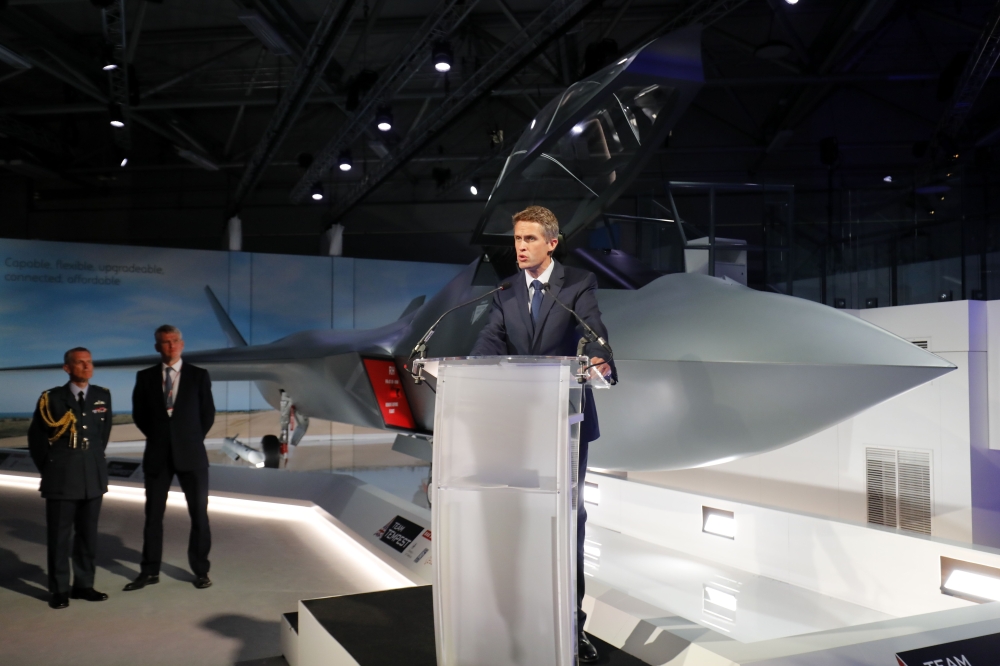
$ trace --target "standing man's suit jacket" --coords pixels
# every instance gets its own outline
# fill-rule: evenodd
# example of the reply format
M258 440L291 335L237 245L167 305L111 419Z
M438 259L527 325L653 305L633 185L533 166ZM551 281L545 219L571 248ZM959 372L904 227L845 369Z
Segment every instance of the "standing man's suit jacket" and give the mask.
M575 356L581 331L577 321L564 309L553 303L553 297L578 314L606 341L609 335L602 321L596 295L597 287L596 277L588 271L564 266L556 262L549 280L549 289L543 294L537 328L532 325L526 280L524 270L509 279L513 288L500 291L494 296L487 323L480 333L470 355L518 355ZM585 404L585 416L581 431L581 440L592 441L601 436L593 398L589 394ZM606 358L607 354L597 343L590 343L586 349L587 356ZM611 360L612 382L617 382L616 368Z
M215 409L208 370L183 362L172 417L167 414L164 395L161 364L139 371L133 393L133 420L147 440L143 460L143 469L148 474L155 474L166 468L171 460L175 470L188 471L209 467L204 443L205 437L214 423Z
M68 385L60 386L47 391L50 416L58 422L69 410L76 415L77 446L71 448L71 435L68 430L58 439L50 443L48 438L55 433L45 423L37 406L28 432L29 452L41 475L41 492L44 499L77 500L95 498L107 492L108 477L105 450L110 437L112 422L111 394L108 389L90 383L82 412Z

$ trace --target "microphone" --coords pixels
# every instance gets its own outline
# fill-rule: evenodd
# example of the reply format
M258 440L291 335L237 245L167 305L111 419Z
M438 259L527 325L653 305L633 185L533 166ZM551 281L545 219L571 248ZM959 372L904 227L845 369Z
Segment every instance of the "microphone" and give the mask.
M550 298L561 307L569 313L578 321L585 331L585 338L589 341L596 342L604 349L608 352L609 357L613 358L613 352L607 341L596 333L576 312L561 302L553 295L549 293ZM549 292L550 283L545 283L541 285L541 290L545 293Z
M447 315L456 310L475 303L497 292L511 288L511 282L504 282L494 289L482 295L468 301L455 306L444 312L431 326L420 339L411 352L409 359L412 360L418 353L422 360L425 356L427 343L433 334L437 326Z

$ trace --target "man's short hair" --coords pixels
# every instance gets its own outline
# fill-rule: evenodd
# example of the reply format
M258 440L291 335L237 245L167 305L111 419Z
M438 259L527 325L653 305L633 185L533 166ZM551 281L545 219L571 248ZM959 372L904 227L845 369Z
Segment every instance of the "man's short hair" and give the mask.
M154 338L158 343L160 335L171 333L176 333L179 339L183 340L183 335L180 329L172 325L165 324L160 326L155 330L154 334Z
M559 224L557 218L551 210L541 206L530 206L520 212L516 213L512 218L512 225L516 225L518 221L534 222L541 225L548 241L558 238L559 232Z
M71 355L77 352L85 352L89 354L91 353L90 350L84 347L76 347L69 350L64 353L64 365L69 365L72 360Z

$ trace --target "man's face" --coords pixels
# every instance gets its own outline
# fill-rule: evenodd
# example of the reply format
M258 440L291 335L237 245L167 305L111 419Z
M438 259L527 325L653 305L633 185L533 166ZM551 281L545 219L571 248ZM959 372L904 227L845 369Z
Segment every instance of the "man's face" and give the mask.
M70 362L63 366L64 371L70 376L70 381L77 384L88 384L93 374L93 366L92 357L89 352L78 351L70 354Z
M156 351L160 353L161 360L168 365L173 365L176 361L180 359L184 346L184 342L178 333L172 332L157 334L155 347Z
M518 265L520 269L535 269L542 268L546 265L550 254L558 244L558 238L547 240L542 225L536 222L522 221L517 221L514 226L514 239Z

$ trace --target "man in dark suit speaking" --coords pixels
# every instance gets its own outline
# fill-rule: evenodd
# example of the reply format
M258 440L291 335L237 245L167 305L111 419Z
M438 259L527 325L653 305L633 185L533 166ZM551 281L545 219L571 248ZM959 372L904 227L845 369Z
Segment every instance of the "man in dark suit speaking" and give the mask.
M109 596L94 589L98 520L103 498L109 486L105 452L112 426L112 408L110 390L89 383L93 373L92 355L86 348L78 347L65 352L63 369L69 376L69 383L44 392L38 402L28 432L29 451L41 476L41 493L46 502L46 516L50 607L56 609L67 608L70 598L91 601L105 601ZM73 583L70 589L70 561L72 557Z
M196 578L194 584L199 590L211 586L208 556L211 544L207 507L208 499L209 465L204 442L206 435L214 423L215 409L209 374L206 370L181 361L184 344L181 331L174 326L164 325L155 330L155 348L161 356L161 363L138 372L133 393L133 421L147 439L143 460L146 494L144 538L140 576L124 587L125 591L137 590L159 582L163 540L163 520L169 488L176 474L185 496L191 521L188 551L189 564Z
M578 313L597 334L606 340L607 332L602 322L596 296L597 282L593 274L583 270L563 266L551 259L558 242L558 221L551 211L540 206L532 206L513 216L515 249L520 273L509 280L514 287L497 293L493 300L488 321L473 347L471 355L530 355L575 356L580 335L577 322L565 309L554 304L553 298ZM580 661L590 663L599 659L596 650L583 631L586 616L581 607L585 591L583 557L583 548L587 515L581 497L578 503L577 554L577 601ZM578 489L584 489L589 443L600 437L596 408L589 388L585 391L584 420L580 428ZM593 342L586 350L597 370L616 384L617 378L613 363L606 363L598 344Z

